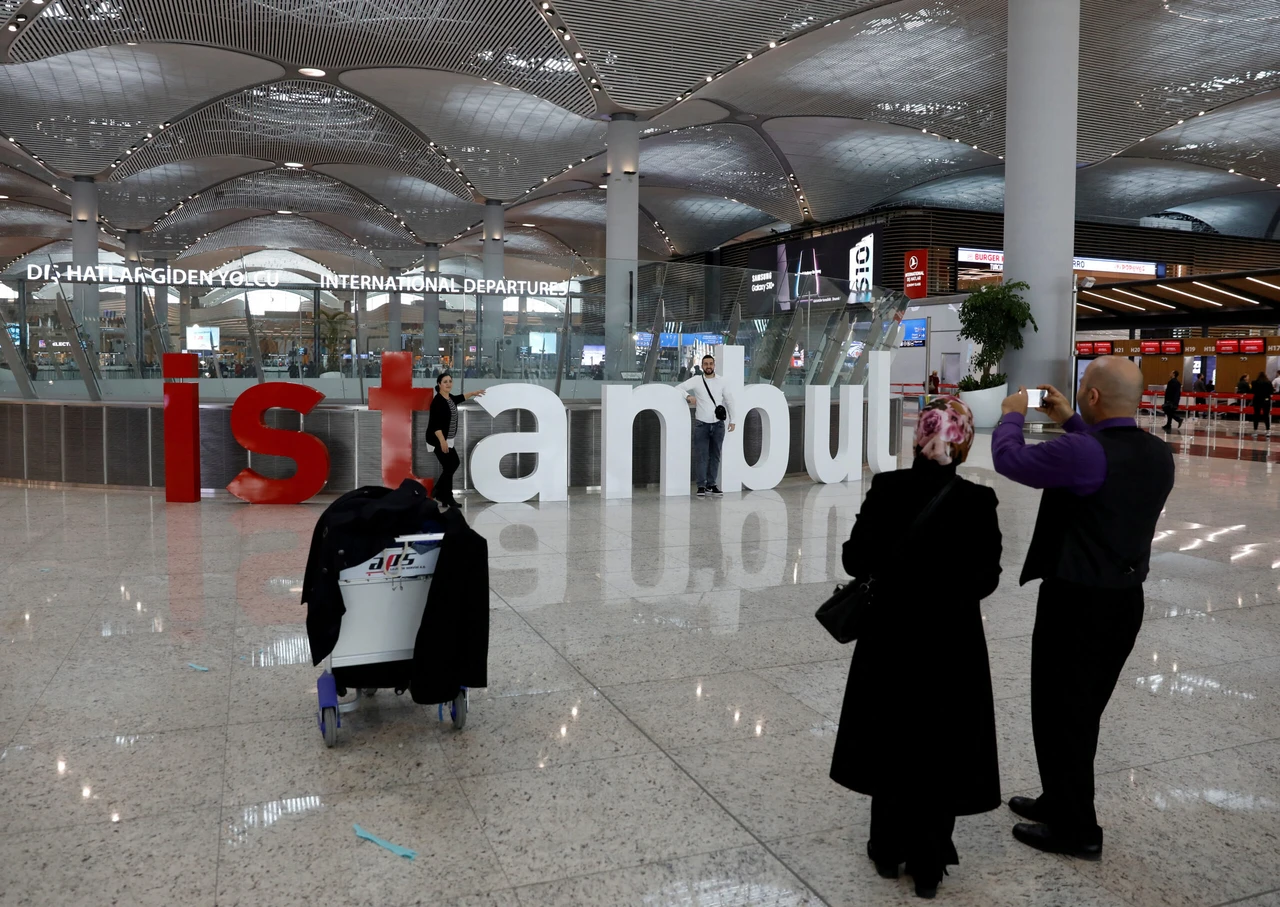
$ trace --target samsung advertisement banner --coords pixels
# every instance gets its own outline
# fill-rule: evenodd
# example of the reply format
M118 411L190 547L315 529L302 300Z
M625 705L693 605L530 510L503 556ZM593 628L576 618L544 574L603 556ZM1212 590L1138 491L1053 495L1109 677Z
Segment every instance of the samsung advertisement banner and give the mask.
M849 283L849 302L870 301L871 289L880 282L883 272L883 229L880 224L869 227L758 248L751 253L751 275L743 317L760 317L792 310L798 302L823 303L842 301L844 284L824 284L824 279Z

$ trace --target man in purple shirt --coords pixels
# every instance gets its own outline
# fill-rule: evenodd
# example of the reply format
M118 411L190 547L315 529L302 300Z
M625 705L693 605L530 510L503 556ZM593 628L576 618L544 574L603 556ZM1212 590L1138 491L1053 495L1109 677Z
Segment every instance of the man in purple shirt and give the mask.
M1141 626L1144 608L1142 584L1148 573L1153 532L1174 482L1173 458L1167 443L1138 428L1134 418L1144 388L1140 369L1128 359L1110 356L1096 359L1083 375L1077 396L1080 414L1073 412L1066 396L1047 385L1041 411L1063 427L1067 434L1052 441L1027 446L1022 434L1028 400L1024 389L1006 398L992 442L995 471L1019 483L1044 490L1034 532L1019 583L1041 579L1032 643L1031 700L1033 733L1043 793L1038 798L1012 797L1009 808L1031 822L1016 824L1012 833L1020 841L1041 850L1093 859L1100 858L1103 838L1095 813L1093 767L1101 718Z

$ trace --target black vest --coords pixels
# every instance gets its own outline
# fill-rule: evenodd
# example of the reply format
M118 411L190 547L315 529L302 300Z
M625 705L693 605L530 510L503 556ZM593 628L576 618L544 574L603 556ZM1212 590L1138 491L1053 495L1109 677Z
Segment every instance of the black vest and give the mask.
M1149 571L1150 550L1156 525L1174 483L1174 462L1168 443L1135 426L1101 430L1093 435L1103 447L1107 463L1107 475L1099 491L1083 497L1063 488L1044 490L1033 537L1019 583L1050 577L1093 587L1116 589L1141 586Z

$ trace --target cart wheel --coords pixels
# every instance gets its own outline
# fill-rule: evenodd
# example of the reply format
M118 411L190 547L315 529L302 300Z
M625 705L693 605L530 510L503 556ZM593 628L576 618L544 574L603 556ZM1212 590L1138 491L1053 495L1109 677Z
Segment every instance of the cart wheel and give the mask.
M455 729L461 729L465 727L468 709L467 691L462 689L451 703L451 715Z
M374 697L377 692L377 688L362 688L359 692L362 697L370 698Z
M337 715L337 710L331 707L327 707L321 710L321 729L326 747L333 747L336 742L338 724Z

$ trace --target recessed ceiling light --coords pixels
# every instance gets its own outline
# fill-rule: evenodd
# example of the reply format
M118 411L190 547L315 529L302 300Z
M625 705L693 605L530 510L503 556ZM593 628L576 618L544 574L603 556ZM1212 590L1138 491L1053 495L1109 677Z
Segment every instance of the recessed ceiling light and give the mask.
M289 210L278 210L276 214L283 215L291 215L293 212Z
M296 162L285 162L283 166L287 168L294 169L300 169L306 166L302 163Z
M303 76L315 78L321 78L327 74L324 70L316 68L301 68L297 71Z
M9 196L0 194L0 200L5 200L9 198Z
M531 223L524 223L520 226L528 228L532 228L536 227L536 225ZM5 196L0 196L1 197L7 197Z
M603 183L598 185L599 190L600 189L607 189L608 187L607 183Z

